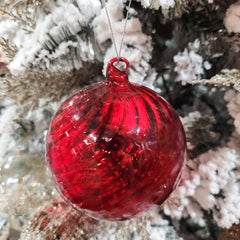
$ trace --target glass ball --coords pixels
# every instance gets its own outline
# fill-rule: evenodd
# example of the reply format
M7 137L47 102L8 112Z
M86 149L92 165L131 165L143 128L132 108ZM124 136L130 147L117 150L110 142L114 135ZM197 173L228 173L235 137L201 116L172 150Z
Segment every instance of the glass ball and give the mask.
M107 70L107 76L104 82L95 84L78 91L67 99L60 107L54 117L49 128L46 143L46 159L53 178L60 193L67 200L76 208L95 218L102 218L108 220L122 220L131 218L147 210L153 206L164 202L179 182L185 159L186 147L184 130L177 114L170 104L157 93L146 87L129 83L126 71L129 63L123 58L119 59L127 64L125 70L121 71L114 67L114 63L119 60L115 58L110 61Z

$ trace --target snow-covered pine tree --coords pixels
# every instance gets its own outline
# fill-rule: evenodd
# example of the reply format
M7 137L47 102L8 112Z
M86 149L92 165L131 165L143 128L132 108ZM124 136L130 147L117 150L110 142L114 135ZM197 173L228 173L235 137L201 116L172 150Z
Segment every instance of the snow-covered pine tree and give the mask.
M0 189L0 240L15 239L27 240L84 239L150 239L154 240L187 239L231 240L240 238L240 174L240 45L240 2L235 0L137 0L132 2L127 23L126 35L123 43L122 56L126 57L131 64L129 74L131 81L147 86L160 93L173 105L181 117L186 133L188 149L188 157L182 180L168 202L142 217L123 222L109 222L94 220L78 212L62 200L52 184L46 169L44 159L44 148L47 129L53 114L65 98L78 89L95 82L102 81L107 63L115 54L110 31L102 2L98 0L5 0L0 2ZM128 0L108 0L107 4L118 46L123 32Z

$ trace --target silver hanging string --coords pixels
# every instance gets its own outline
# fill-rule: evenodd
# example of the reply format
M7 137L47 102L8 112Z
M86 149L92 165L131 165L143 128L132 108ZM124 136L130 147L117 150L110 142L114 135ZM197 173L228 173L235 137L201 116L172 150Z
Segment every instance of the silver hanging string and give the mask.
M114 45L117 57L119 60L119 57L117 49L116 42L114 36L113 29L111 23L110 18L106 4L106 0L103 0L104 7L106 12L106 14L108 21L111 32L112 41Z
M121 56L121 52L123 43L123 40L125 35L127 23L129 12L129 11L131 4L132 0L130 0L129 3L126 17L124 26L124 30L122 35L121 44L120 42L119 56Z
M119 59L121 53L123 42L124 37L125 35L127 23L129 12L130 7L132 0L129 1L129 3L126 17L125 21L124 28L121 41L120 44L119 52L118 52L116 43L114 35L112 26L109 13L106 5L106 0L103 0L103 4L106 12L106 14L108 21L111 33L112 42L113 42L116 54L118 59Z

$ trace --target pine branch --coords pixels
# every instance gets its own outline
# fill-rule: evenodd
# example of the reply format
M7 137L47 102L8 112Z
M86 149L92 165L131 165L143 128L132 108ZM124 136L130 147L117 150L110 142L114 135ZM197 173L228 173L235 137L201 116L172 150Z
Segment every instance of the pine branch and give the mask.
M204 79L202 80L193 81L193 84L212 84L219 87L226 86L228 87L232 85L236 90L240 92L240 70L236 69L229 70L225 69L227 70L223 70L221 74L218 74L213 77L209 80Z
M43 2L43 0L17 0L19 1L13 0L4 0L6 1L1 1L0 3L0 7L9 8L13 8L17 9L18 7L18 9L23 8L29 8L31 6L36 6L36 7L41 5Z
M5 54L10 61L12 60L18 51L18 49L16 45L12 43L10 43L10 41L8 39L2 38L1 42L0 40L0 45L2 48Z
M8 17L18 24L26 33L30 33L35 29L36 25L36 16L38 9L42 4L43 0L30 0L24 1L19 0L21 1L6 1L8 2L3 1L0 4L0 13Z
M175 5L174 7L169 9L169 11L168 15L170 20L177 19L175 18L179 18L185 13L189 13L189 10L187 6L188 5L188 1L186 0L177 0L179 1L175 1Z
M1 13L8 16L15 22L20 26L24 26L24 25L29 27L31 29L25 28L27 27L23 28L24 31L28 33L31 33L35 27L35 22L32 16L28 16L28 13L23 11L15 11L17 12L11 11L7 11L0 8L0 13Z
M80 71L78 71L75 69L68 71L51 72L50 70L40 71L41 70L26 73L25 75L19 76L15 76L8 72L6 74L5 78L1 78L0 93L0 100L7 96L7 97L12 99L18 104L22 105L22 114L26 113L30 110L36 109L39 105L39 101L42 97L48 99L48 102L58 101L64 96L71 93L73 89L76 89L83 85L87 83L89 84L92 82L96 81L95 77L101 74L102 66L96 62L91 63L85 62L82 67ZM89 69L92 69L90 76L89 74Z

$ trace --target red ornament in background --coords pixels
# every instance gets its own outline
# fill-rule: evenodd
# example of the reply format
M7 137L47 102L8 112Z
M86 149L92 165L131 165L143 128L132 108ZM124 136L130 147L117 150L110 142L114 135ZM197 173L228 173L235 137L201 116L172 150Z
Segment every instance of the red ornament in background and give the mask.
M87 87L75 93L64 102L55 115L49 128L46 145L46 158L54 180L61 194L78 209L84 211L89 215L98 218L103 218L109 220L119 220L128 219L148 209L155 204L161 204L166 199L176 186L179 181L184 163L186 150L185 137L182 125L175 111L165 99L155 92L143 86L129 83L126 71L129 65L128 60L120 58L126 65L124 72L117 69L112 65L119 60L115 58L110 61L107 70L107 76L104 82Z

